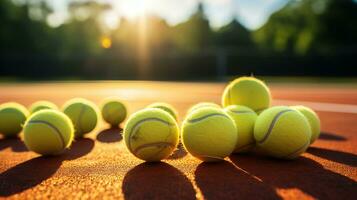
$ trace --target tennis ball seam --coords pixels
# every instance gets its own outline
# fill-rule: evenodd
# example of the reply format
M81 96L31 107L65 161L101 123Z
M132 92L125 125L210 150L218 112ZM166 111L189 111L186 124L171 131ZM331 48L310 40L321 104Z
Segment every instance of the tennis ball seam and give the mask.
M234 110L229 110L229 112L236 114L256 114L256 113L252 111L248 111Z
M79 134L80 133L81 133L83 132L83 128L81 127L82 125L81 120L83 116L86 109L86 106L82 105L81 110L78 117L76 122Z
M64 149L66 145L65 146L65 142L62 134L58 128L52 124L46 121L40 120L33 120L28 123L30 124L44 124L48 126L54 130L55 130L55 131L59 137L62 145L62 149Z
M294 110L292 110L286 109L288 110L283 110L277 113L270 124L270 125L267 132L264 136L260 141L256 141L261 144L265 142L269 137L277 121L284 113L289 112Z
M141 145L134 149L133 152L134 155L137 155L138 152L143 149L146 148L154 146L166 147L170 147L174 148L174 145L172 143L166 142L152 142L154 143L149 143Z
M174 126L174 124L172 124L169 122L159 118L145 118L147 119L143 119L139 121L133 126L132 127L130 133L129 131L128 140L128 149L135 155L133 152L135 152L132 149L131 144L131 140L133 136L134 135L135 135L137 131L136 130L136 129L141 126L140 125L148 121L155 121L160 122L166 125L170 126Z
M284 158L288 158L295 155L296 154L297 154L302 150L306 148L306 146L308 146L310 144L308 140L306 143L297 149L293 151L293 152L288 154L285 156L282 157Z
M197 118L188 120L188 123L196 123L198 122L206 119L213 116L220 116L224 117L228 119L230 119L229 117L224 114L218 113L214 113L206 115L205 115Z

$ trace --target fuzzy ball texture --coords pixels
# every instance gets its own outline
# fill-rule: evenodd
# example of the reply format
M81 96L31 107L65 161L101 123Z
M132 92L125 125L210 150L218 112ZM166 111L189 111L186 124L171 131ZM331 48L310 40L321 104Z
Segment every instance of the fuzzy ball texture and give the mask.
M70 118L74 126L75 132L75 137L83 137L83 135L90 132L95 129L96 126L98 122L99 117L98 110L97 106L95 104L88 100L80 98L76 98L70 100L66 102L63 108L63 112Z
M177 110L171 105L167 103L159 102L156 103L150 104L150 105L146 107L149 108L156 108L161 109L168 113L176 120L177 120L178 114Z
M38 101L34 103L30 106L29 110L31 114L32 114L38 111L46 109L51 109L58 110L58 109L57 105L49 101Z
M201 102L199 103L194 105L188 109L187 114L188 114L196 110L197 109L205 107L211 107L220 108L222 107L217 104L212 102Z
M110 98L111 99L107 99L102 103L101 112L102 116L105 121L113 127L116 127L125 120L127 115L127 111L126 107L124 103L118 99Z
M277 106L268 109L262 112L258 117L255 124L254 131L254 135L256 142L258 146L262 152L273 157L287 159L292 159L297 157L304 152L308 147L310 143L311 134L311 130L308 122L306 118L299 112L289 107L283 106Z
M6 137L14 137L18 135L22 130L23 129L23 125L28 117L29 113L26 108L22 105L14 102L8 102L10 103L5 103L1 105L0 106L0 134L2 134Z
M256 112L260 112L260 111L270 107L271 101L271 95L269 89L264 82L260 80L253 77L242 77L236 79L227 86L224 91L222 97L222 104L224 108L230 105L241 105L246 106L252 109Z
M179 141L179 131L177 123L175 119L167 112L160 109L154 108L146 108L135 113L130 116L124 128L124 137L125 143L129 151L135 156L140 159L151 162L159 161L166 158L170 156L177 146Z
M320 133L320 121L319 117L316 112L309 108L304 106L293 106L292 108L297 110L303 114L305 116L309 123L311 130L311 135L310 144L311 144L319 137Z
M47 109L45 110L39 111L32 115L26 122L24 126L24 141L28 149L42 155L56 155L61 153L70 146L73 140L74 134L74 130L73 125L71 121L66 115L59 111Z
M236 124L237 128L238 139L237 142L234 152L236 153L245 152L249 151L251 148L255 146L254 133L254 126L258 115L251 109L245 106L236 105L232 105L225 108L226 113L231 116L234 120Z
M233 119L226 113L222 109L218 108L210 107L203 107L196 110L189 114L183 122L181 131L182 141L185 148L189 153L198 158L204 161L218 161L223 159L231 154L235 148L237 140L237 128Z

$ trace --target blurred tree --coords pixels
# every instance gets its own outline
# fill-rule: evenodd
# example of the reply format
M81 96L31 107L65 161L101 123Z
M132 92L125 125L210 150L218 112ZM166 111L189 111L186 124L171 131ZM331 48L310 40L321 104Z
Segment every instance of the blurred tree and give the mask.
M179 24L173 28L172 32L174 42L180 50L191 52L196 52L208 46L212 45L212 37L213 33L209 25L209 22L206 17L204 13L203 4L199 2L197 11L190 17L188 21Z
M295 0L289 2L286 6L272 15L266 24L254 33L254 37L257 44L266 49L291 54L298 54L302 55L311 52L329 52L334 51L337 46L356 44L357 26L357 4L352 0Z
M249 31L243 26L235 19L228 24L220 28L215 34L215 43L218 47L219 46L243 47L252 46L253 42Z

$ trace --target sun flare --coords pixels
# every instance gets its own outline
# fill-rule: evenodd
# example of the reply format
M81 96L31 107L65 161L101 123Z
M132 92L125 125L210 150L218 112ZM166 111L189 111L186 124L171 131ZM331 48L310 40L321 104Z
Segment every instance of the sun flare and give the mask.
M145 16L148 9L148 7L145 0L144 1L140 0L142 1L137 0L133 0L124 7L126 8L123 8L123 12L126 14L124 15L135 18L139 18Z

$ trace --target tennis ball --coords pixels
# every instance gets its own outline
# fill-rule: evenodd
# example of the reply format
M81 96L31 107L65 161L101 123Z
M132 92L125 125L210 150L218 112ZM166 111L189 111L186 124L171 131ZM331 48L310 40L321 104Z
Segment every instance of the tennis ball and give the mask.
M38 101L34 103L30 106L29 110L31 114L32 114L40 110L47 109L51 109L58 110L58 108L54 103L47 101Z
M177 120L177 116L178 116L176 109L171 105L166 103L161 102L157 102L157 103L150 104L150 105L146 107L149 108L156 108L161 109L167 112L176 120Z
M226 87L222 96L222 104L224 108L230 105L243 105L253 109L256 113L269 107L271 102L271 96L269 88L265 84L265 83L260 80L253 77L242 77L236 79L232 82Z
M6 137L13 137L18 135L22 130L22 126L25 122L27 117L29 114L26 108L23 106L17 103L13 102L8 102L10 103L5 103L1 105L0 106L0 133L4 135Z
M258 115L251 109L245 106L236 105L233 105L229 106L224 109L227 114L234 120L237 127L238 134L238 138L236 146L234 152L237 153L241 152L245 152L249 150L255 145L254 134L254 126L256 119Z
M254 136L257 144L260 149L266 154L277 158L292 159L297 157L304 152L308 147L310 143L311 133L310 127L308 122L306 118L299 112L295 110L285 106L276 106L268 109L262 112L258 117L255 124L254 131Z
M99 116L98 115L98 109L96 105L90 101L85 99L80 98L76 98L70 100L66 102L63 108L63 112L69 117L74 125L75 131L75 137L83 137L83 135L90 132L96 127L98 120Z
M130 116L124 128L124 134L125 143L130 152L138 158L147 161L151 162L155 161L159 161L166 158L171 155L176 148L178 144L179 140L179 131L178 126L175 120L171 115L164 111L160 109L152 108L147 108L137 112Z
M24 142L28 149L42 155L54 155L62 153L65 149L69 147L73 141L74 131L73 125L71 121L66 115L59 111L55 110L45 109L46 110L39 111L30 116L26 122L24 126Z
M127 111L126 107L120 100L113 98L109 98L104 101L101 108L101 113L104 120L112 126L115 127L119 126L120 123L124 121L127 115Z
M187 112L188 115L190 113L197 109L204 107L210 107L221 108L220 106L214 103L210 102L203 102L199 103L195 105L190 108L189 109Z
M223 159L231 154L235 148L237 140L237 128L233 119L220 108L210 107L204 107L195 110L187 116L183 122L181 131L182 142L186 150L195 157L203 161L218 161Z
M320 120L317 114L311 109L307 107L303 106L292 106L291 108L295 109L302 113L305 116L309 123L311 130L311 135L310 144L311 144L319 137L320 133Z

